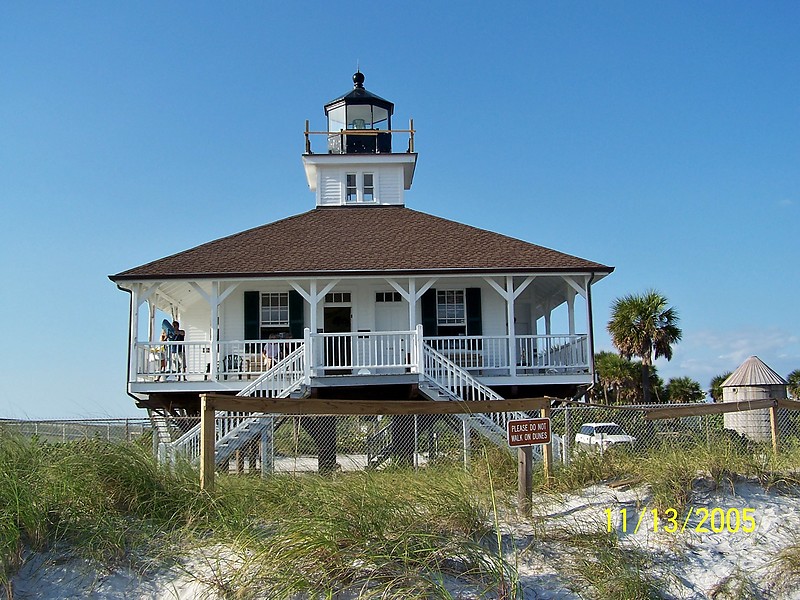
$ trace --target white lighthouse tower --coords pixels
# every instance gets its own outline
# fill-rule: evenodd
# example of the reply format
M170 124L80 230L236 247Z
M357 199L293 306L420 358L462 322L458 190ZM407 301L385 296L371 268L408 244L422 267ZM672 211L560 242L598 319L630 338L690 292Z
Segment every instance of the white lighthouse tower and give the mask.
M316 206L361 206L404 205L403 193L411 187L417 158L413 143L413 120L408 130L391 130L394 104L364 89L364 75L359 71L353 75L353 90L326 104L324 108L328 123L327 132L310 132L306 122L306 145L303 161L309 188L316 193ZM403 152L393 152L393 133L409 133L408 148ZM324 153L315 153L312 148L311 135L326 136Z

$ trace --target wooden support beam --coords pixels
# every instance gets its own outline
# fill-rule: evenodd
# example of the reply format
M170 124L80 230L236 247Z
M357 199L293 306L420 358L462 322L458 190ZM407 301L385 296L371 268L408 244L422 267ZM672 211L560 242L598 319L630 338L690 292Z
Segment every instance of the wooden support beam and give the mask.
M214 487L215 465L215 417L216 407L213 399L205 396L201 396L201 419L200 442L200 483L201 489L208 491L212 491Z
M796 401L783 398L777 399L777 403L778 407L787 409L792 410L800 410L800 401Z
M645 411L644 420L655 420L707 415L714 414L720 414L745 411L768 408L776 406L778 401L770 399L764 400L755 400L747 402L726 402L711 404L698 404L697 406L685 407L660 408Z
M312 415L403 415L426 414L475 414L522 411L526 412L549 408L554 399L549 397L490 401L467 401L461 402L447 401L367 400L301 399L272 399L253 397L242 397L213 394L201 394L203 402L211 402L216 410L251 412L261 412L271 414Z

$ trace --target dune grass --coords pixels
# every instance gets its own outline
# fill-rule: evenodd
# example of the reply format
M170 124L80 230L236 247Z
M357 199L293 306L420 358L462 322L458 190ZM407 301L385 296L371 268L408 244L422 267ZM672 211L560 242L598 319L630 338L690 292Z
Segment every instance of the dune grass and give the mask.
M800 447L792 446L786 448L776 457L767 445L745 443L739 438L721 435L712 439L692 439L679 444L663 444L640 451L614 448L602 455L596 452L579 451L572 458L569 465L558 465L552 482L546 482L540 469L534 473L535 490L543 493L576 491L594 483L618 480L649 484L653 507L661 509L671 508L682 509L690 503L694 481L707 478L716 486L733 488L739 480L753 480L768 488L775 485L800 486Z
M336 594L365 598L449 598L448 585L457 580L490 597L514 598L516 574L503 555L499 524L516 495L516 459L500 448L474 446L470 471L450 467L320 475L274 475L268 478L222 475L213 494L200 490L197 470L185 464L166 469L155 461L147 447L90 440L59 445L4 436L0 441L0 586L11 596L10 580L28 551L61 550L111 567L125 566L141 572L171 566L203 581L221 597L330 597ZM650 484L654 506L679 508L691 501L692 483L699 476L722 485L735 485L738 478L756 479L766 486L799 486L800 448L786 448L777 459L765 450L722 437L714 440L651 448L643 452L578 453L568 466L559 466L552 481L545 483L538 468L534 470L536 491L550 493L578 490L594 483L620 479ZM598 598L656 598L647 556L621 547L613 534L589 531L566 532L559 541L571 557L564 572ZM797 550L789 547L779 559L788 579L798 570Z
M109 566L122 565L139 570L171 564L194 549L201 549L206 568L197 574L224 596L244 598L265 594L277 598L308 592L311 596L348 592L363 597L447 598L445 582L451 576L474 584L480 591L505 587L510 571L483 539L489 532L490 497L469 474L457 469L340 474L335 477L279 475L267 478L221 476L212 495L199 489L197 472L185 465L169 470L158 465L147 450L133 445L91 441L52 445L28 440L0 439L0 585L7 589L26 549L37 551L60 548Z

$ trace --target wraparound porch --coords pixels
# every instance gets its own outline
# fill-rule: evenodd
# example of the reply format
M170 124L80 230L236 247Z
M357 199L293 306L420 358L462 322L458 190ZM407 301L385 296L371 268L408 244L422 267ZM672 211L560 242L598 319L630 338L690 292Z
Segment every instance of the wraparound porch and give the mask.
M545 335L448 336L424 337L421 326L411 331L328 333L313 333L306 327L303 339L235 340L214 342L136 342L130 372L133 376L129 382L130 392L236 390L242 389L284 358L302 348L305 356L302 376L307 384L332 378L346 378L349 385L371 385L376 377L424 375L426 368L423 358L423 344L428 346L483 383L490 385L535 385L539 383L590 383L591 365L587 334Z

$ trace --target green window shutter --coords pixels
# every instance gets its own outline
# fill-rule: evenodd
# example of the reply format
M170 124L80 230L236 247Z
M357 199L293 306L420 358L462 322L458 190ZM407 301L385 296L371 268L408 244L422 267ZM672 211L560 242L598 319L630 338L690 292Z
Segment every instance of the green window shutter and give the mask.
M260 292L254 291L244 291L244 338L247 340L256 340L260 339Z
M289 292L289 318L291 337L294 339L303 339L304 335L304 308L305 302L302 296L297 291L293 290Z
M466 319L467 335L472 336L477 336L482 335L481 293L481 288L467 288L465 291L466 313Z
M421 317L423 329L423 333L424 337L437 336L437 301L436 290L431 288L422 295L421 300Z

